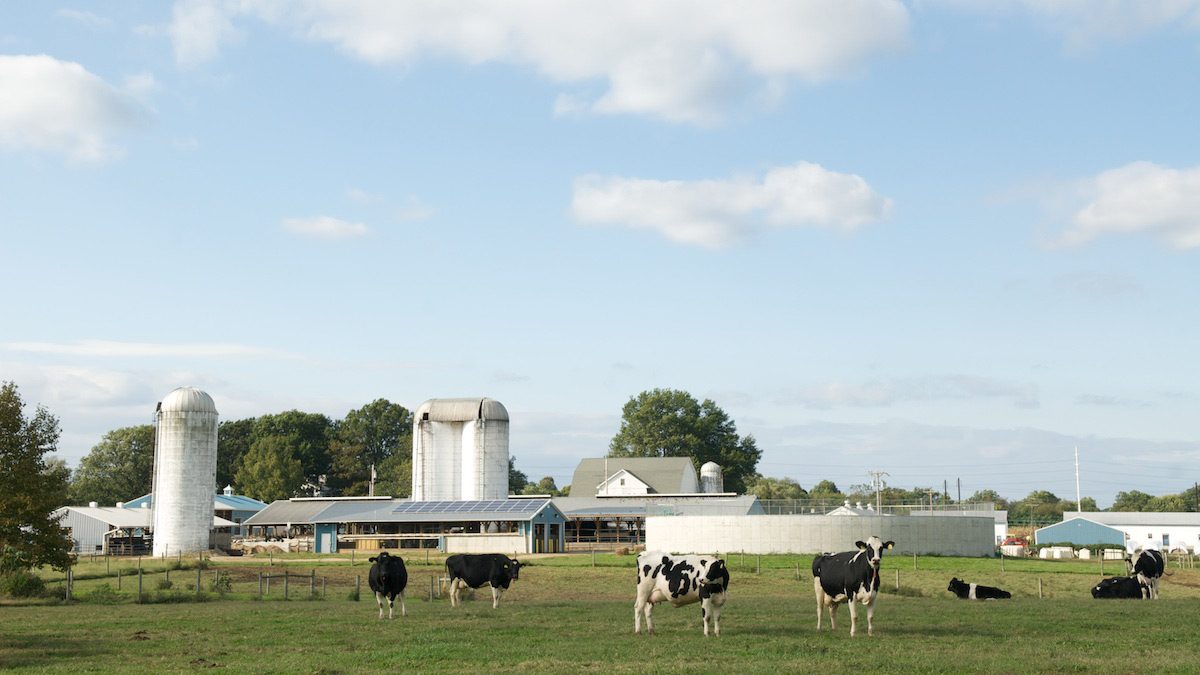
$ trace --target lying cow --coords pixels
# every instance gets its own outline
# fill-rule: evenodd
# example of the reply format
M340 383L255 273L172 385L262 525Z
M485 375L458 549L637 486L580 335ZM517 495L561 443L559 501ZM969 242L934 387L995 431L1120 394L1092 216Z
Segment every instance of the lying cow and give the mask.
M402 616L407 616L404 593L408 580L407 572L403 559L398 556L392 556L386 552L381 552L378 556L369 558L373 564L369 572L368 579L370 588L375 594L379 608L379 618L383 619L383 601L386 596L388 603L388 618L393 619L394 600L398 595L401 602Z
M877 536L871 536L866 542L856 541L857 551L823 554L814 559L812 569L817 606L817 630L821 629L822 609L828 607L831 629L836 631L836 613L838 604L848 602L851 618L850 636L855 636L857 623L857 608L854 602L860 602L867 606L867 617L868 635L872 635L874 606L879 586L879 568L884 549L893 549L894 541L882 542Z
M1126 561L1130 576L1136 577L1139 583L1147 589L1150 598L1155 599L1159 597L1158 589L1159 581L1165 571L1165 560L1163 554L1157 550L1145 549L1147 550L1137 549Z
M993 599L1011 599L1011 593L998 588L971 583L964 582L955 577L950 582L947 590L953 593L960 599L982 600Z
M1091 589L1092 597L1099 599L1145 599L1150 597L1149 588L1134 577L1114 577L1103 580Z
M520 563L516 560L500 554L456 554L448 557L445 562L447 574L450 579L450 598L452 607L461 604L461 589L466 588L477 589L486 584L490 585L493 599L493 609L497 608L500 595L509 588L511 582L517 580L519 575Z
M648 633L653 633L652 609L655 604L668 601L676 607L700 601L704 634L708 637L710 620L716 637L720 635L720 615L727 598L727 591L730 577L725 564L722 560L713 556L699 555L675 555L648 552L639 554L635 605L634 609L635 633L640 633L641 616L644 612Z

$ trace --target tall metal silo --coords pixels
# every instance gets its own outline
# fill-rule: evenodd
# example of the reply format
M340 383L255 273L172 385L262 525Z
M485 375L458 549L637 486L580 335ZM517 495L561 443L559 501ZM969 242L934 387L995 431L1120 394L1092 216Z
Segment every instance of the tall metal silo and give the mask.
M421 404L414 413L412 476L412 497L413 501L505 499L508 495L509 421L507 410L499 402L489 398L461 398L457 399L432 399Z
M218 415L213 399L206 393L193 387L182 387L171 392L159 404L156 413L156 436L153 487L153 555L170 555L207 550L213 521L217 444Z
M702 493L724 493L723 480L723 472L721 466L711 461L702 465L700 472L700 485Z

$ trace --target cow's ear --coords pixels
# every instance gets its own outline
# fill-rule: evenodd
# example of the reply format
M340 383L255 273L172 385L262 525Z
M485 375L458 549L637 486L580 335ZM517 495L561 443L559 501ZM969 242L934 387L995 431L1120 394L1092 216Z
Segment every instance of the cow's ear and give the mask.
M890 550L894 548L894 542L892 541L888 541L884 544L884 548L888 549Z
M859 550L863 550L867 547L865 543L864 542L860 540L861 541L856 541L856 546Z
M370 557L369 560L369 562L375 562L377 559L377 557Z

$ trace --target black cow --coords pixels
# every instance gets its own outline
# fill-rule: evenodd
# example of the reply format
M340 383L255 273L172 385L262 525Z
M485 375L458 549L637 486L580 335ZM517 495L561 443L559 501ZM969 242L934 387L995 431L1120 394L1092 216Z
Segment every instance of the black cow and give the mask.
M498 607L498 601L501 593L509 588L511 581L517 581L521 564L516 560L500 554L456 554L448 557L445 564L450 582L450 598L452 607L461 604L460 593L463 587L475 589L487 584L491 585L494 609Z
M1149 589L1135 577L1114 577L1103 580L1091 590L1093 598L1102 599L1144 599L1149 597Z
M828 607L832 631L836 629L836 612L838 603L848 602L851 619L851 637L856 634L857 616L856 600L867 606L868 635L872 635L874 606L879 586L879 568L884 549L893 549L894 541L882 542L878 537L872 536L865 542L861 541L855 542L858 550L834 554L829 553L818 556L814 559L812 568L817 606L817 630L821 629L822 609Z
M1011 599L1011 593L998 588L971 583L969 584L954 577L950 582L947 590L953 593L960 599L984 600L991 599Z
M402 558L382 552L378 556L368 558L373 564L369 572L368 580L370 588L375 594L379 608L379 618L383 619L383 600L386 596L388 603L388 619L393 618L394 599L400 597L402 612L402 616L407 616L404 593L408 580L407 570Z
M1159 598L1158 584L1165 571L1165 559L1162 553L1156 550L1146 549L1147 550L1138 549L1126 561L1130 576L1136 577L1139 583L1147 589L1150 598L1155 599Z

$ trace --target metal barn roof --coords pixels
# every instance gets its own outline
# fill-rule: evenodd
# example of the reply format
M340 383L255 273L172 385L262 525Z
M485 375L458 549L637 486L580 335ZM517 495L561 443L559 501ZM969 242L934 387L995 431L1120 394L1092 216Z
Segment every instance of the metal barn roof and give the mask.
M482 397L480 398L453 398L428 400L421 404L414 413L414 418L419 421L425 419L442 422L462 422L480 419L489 420L509 420L509 416L505 407L499 402L490 398Z
M1125 545L1125 534L1121 530L1084 518L1074 518L1034 530L1034 538L1036 544L1067 542L1077 546L1082 546L1104 544L1122 547Z
M558 510L549 499L526 499L463 501L414 501L394 499L390 500L306 500L302 502L279 500L245 521L244 525L255 526L306 523L383 522L437 522L518 521L531 520L547 508ZM305 508L295 508L299 504Z
M608 477L622 470L628 471L650 487L654 493L678 493L685 492L687 487L696 486L695 470L692 460L686 457L639 458L590 458L581 460L574 473L571 484L572 490L582 497L595 495L598 487L606 480L606 461Z
M1083 518L1099 523L1111 526L1156 526L1169 525L1200 526L1200 512L1065 512L1064 520Z
M652 495L644 497L555 497L550 501L568 517L672 515L755 515L763 512L757 498L753 495L725 496L708 496L697 494L693 496L662 496Z
M65 513L69 511L104 523L115 528L151 528L151 509L135 508L131 509L115 507L77 507L69 506L58 509L55 513ZM213 521L213 527L236 527L237 524L226 519L214 516Z
M215 494L214 499L214 510L248 511L259 511L267 506L264 502L242 495L233 495ZM140 508L143 503L153 504L153 493L152 493L124 503L124 509Z

